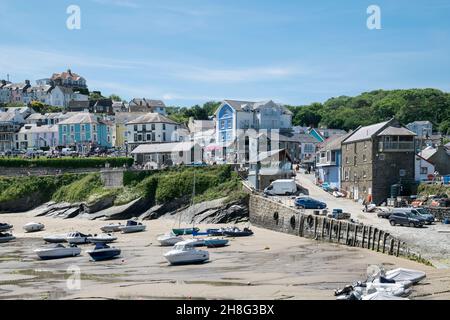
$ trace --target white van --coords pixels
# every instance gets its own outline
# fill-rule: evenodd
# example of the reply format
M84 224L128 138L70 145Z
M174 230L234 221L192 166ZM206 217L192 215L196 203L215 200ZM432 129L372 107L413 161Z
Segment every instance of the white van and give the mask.
M282 179L274 181L265 189L264 188L264 193L270 195L288 195L295 194L297 190L297 186L295 180L291 179Z

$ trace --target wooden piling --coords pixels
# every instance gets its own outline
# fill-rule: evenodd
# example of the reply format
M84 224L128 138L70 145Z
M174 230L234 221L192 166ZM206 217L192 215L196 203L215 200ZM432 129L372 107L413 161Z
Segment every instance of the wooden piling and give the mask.
M379 252L380 244L381 236L383 232L384 231L379 230L378 234L377 245L377 250L375 251Z
M364 248L365 240L366 230L366 226L363 226L362 239L361 247Z
M340 242L341 236L341 231L342 223L343 222L339 221L338 228L338 238L337 236L338 240L338 244Z
M357 244L357 237L358 229L358 225L355 224L354 227L353 242L353 246L356 246Z
M321 235L321 239L325 238L324 237L325 224L326 218L323 218L322 221Z
M300 218L298 229L298 233L297 231L298 236L302 237L303 235L304 220L305 218L301 213L300 216L299 214Z
M369 226L368 235L367 249L370 249L371 239L372 230L372 226Z
M389 251L389 255L393 255L394 253L394 240L395 239L391 238Z
M316 239L317 231L318 219L316 215L314 218L314 236Z
M386 242L388 235L387 233L384 233L383 240L383 245L382 252L385 253L386 243Z
M350 225L348 222L346 225L346 245L348 245L349 235L349 229Z
M399 239L397 245L397 249L396 256L398 257L399 256L401 243Z
M331 243L333 231L333 220L330 221L329 230L329 240Z
M371 249L374 250L375 250L375 244L376 238L377 228L374 228L373 230L372 245Z

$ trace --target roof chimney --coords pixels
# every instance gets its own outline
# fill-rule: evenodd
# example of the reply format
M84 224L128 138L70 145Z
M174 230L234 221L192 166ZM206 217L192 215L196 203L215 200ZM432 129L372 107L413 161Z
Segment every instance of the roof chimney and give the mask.
M25 80L25 84L28 85L30 85L30 80Z

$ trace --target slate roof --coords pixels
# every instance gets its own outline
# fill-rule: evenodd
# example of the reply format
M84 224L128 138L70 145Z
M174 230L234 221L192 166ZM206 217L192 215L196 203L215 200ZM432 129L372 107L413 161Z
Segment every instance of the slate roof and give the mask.
M176 122L158 113L148 113L128 122L127 124L137 124L156 123L160 123L177 124Z

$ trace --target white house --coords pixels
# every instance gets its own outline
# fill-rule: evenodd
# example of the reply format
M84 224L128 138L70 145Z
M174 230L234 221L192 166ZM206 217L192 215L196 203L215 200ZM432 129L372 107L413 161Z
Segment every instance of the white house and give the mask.
M73 90L70 88L60 86L56 86L55 88L51 90L49 99L50 105L55 106L66 108L71 100L73 99Z
M416 121L406 125L406 126L410 131L414 132L417 136L419 138L431 137L432 136L433 126L431 122L429 121Z
M178 132L179 124L172 120L158 113L148 113L126 123L127 137L128 144L131 149L132 150L139 145L144 144L149 144L173 142L180 142L180 137Z
M429 179L429 175L433 175L435 171L435 166L430 162L423 157L419 155L415 155L415 179L417 182L430 180Z
M19 149L25 150L29 148L34 148L39 149L43 147L54 147L58 146L58 125L45 125L29 124L25 124L19 131L16 137L17 141L19 144Z

